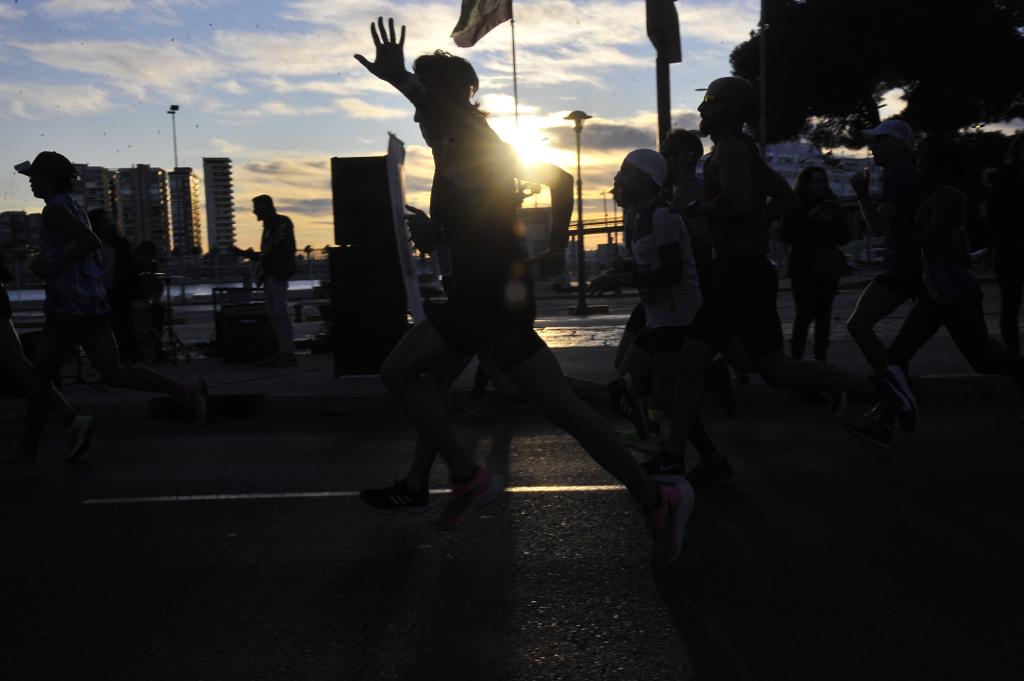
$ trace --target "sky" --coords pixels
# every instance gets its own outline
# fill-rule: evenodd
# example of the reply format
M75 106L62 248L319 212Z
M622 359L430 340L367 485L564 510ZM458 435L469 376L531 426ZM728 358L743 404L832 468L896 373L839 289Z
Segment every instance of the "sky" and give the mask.
M620 0L518 0L515 4L520 123L514 124L510 24L500 25L470 49L457 48L449 36L459 16L460 1L267 0L0 0L0 210L38 211L42 207L12 166L47 148L59 151L74 162L116 168L145 164L170 169L174 164L169 104L178 104L177 127L179 165L201 170L203 156L228 156L233 160L238 244L257 245L260 226L251 213L251 196L266 193L294 220L299 246L333 243L329 162L330 157L384 155L390 130L407 144L406 176L410 202L426 208L433 165L404 96L366 72L352 57L355 52L374 58L369 25L379 14L407 25L406 60L439 47L471 60L482 80L478 98L493 128L528 160L548 160L575 174L575 142L567 112L580 109L592 115L582 135L585 217L600 217L615 170L629 149L654 146L657 128L654 51L646 36L644 2ZM730 72L728 53L756 27L759 0L690 0L677 4L685 60L670 67L674 126L695 129L702 86Z

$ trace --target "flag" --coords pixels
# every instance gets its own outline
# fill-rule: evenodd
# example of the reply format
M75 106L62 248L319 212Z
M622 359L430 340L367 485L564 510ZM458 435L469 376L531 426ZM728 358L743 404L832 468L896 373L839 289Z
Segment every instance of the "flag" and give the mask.
M472 46L491 30L498 25L512 18L512 0L463 0L461 12L459 20L451 35L456 45L462 47L468 47Z

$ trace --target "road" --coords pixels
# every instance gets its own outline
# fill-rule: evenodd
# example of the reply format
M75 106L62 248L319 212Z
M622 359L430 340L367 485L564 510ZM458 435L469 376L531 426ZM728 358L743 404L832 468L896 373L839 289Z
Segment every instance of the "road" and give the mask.
M1024 429L1010 424L1018 407L1002 402L927 406L918 432L887 453L853 440L821 408L788 404L744 408L736 421L709 412L709 430L732 459L739 475L730 486L700 495L682 558L669 574L655 579L648 567L648 540L634 505L570 438L531 413L481 421L456 416L459 436L515 486L471 524L447 534L430 527L444 496L437 492L426 516L385 516L363 508L353 492L401 475L413 432L397 418L232 421L202 426L168 422L103 423L88 459L72 466L59 461L59 442L48 440L44 470L34 478L0 478L0 613L0 679L211 680L247 679L446 679L799 680L1018 679L1024 666L1022 606ZM0 440L15 436L17 427L0 426ZM443 466L437 468L435 487L445 487Z

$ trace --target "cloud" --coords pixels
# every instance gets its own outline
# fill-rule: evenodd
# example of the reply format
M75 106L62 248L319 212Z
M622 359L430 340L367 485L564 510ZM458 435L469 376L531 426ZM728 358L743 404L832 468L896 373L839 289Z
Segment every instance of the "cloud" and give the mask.
M735 45L748 40L750 31L755 29L759 20L759 0L734 0L730 2L710 4L677 3L681 36L686 41L695 40L707 43L726 43L730 51Z
M409 109L376 105L357 98L341 98L334 101L350 116L359 119L386 119L407 118L410 114Z
M133 22L167 25L180 25L176 15L181 8L188 5L199 6L206 4L209 0L45 0L40 6L41 10L48 15L56 18L73 17L88 14L100 14L130 16Z
M600 123L592 123L586 125L581 136L582 143L589 149L609 150L614 149L630 149L642 147L650 147L654 142L654 135L650 129L643 130L627 125ZM545 131L557 147L568 148L575 144L575 131L566 125L555 128L550 128Z
M172 44L155 45L136 41L69 41L65 42L37 43L15 42L10 45L26 52L37 61L57 69L82 73L104 78L112 88L118 89L140 100L146 100L152 92L157 92L185 102L193 102L197 96L197 86L223 80L225 74L221 66L212 58L194 49Z
M8 21L12 21L20 19L24 17L26 13L24 10L9 4L0 4L0 20Z
M218 84L219 89L226 93L238 95L247 93L247 89L234 79L229 79Z
M331 198L298 199L294 198L287 198L282 200L275 200L276 207L282 212L293 212L302 215L322 216L327 215L333 215L333 202Z
M241 111L236 109L231 109L231 115L243 118L258 118L268 116L278 116L289 117L324 114L334 111L332 107L319 106L297 106L288 102L276 100L271 100Z
M37 118L44 114L54 114L77 115L98 113L109 109L111 105L108 93L93 85L54 85L42 83L10 82L0 82L0 116L6 115L27 118Z
M47 0L40 5L43 11L53 17L74 16L81 14L94 13L126 12L135 9L135 3L131 0Z

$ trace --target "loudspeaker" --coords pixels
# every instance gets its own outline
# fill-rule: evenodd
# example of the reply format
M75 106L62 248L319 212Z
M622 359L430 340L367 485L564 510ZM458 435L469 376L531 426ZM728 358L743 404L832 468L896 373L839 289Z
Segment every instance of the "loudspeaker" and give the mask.
M348 246L329 249L328 255L331 278L330 297L332 305L331 344L334 357L335 375L377 374L384 360L408 328L406 296L395 249L388 245L373 246Z
M220 347L222 360L229 361L253 362L269 358L277 352L277 341L265 303L247 303L243 304L225 304L216 315L216 332Z
M387 166L387 157L371 157L331 158L331 173L335 234L335 243L341 245L364 245L387 244L394 248L394 233Z

